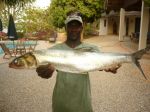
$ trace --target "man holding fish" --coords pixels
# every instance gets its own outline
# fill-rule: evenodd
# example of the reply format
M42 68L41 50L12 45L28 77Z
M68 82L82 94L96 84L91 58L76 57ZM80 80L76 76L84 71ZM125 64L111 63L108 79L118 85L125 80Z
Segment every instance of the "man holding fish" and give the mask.
M52 102L52 106L53 112L93 112L91 102L91 95L89 75L88 72L97 70L101 71L103 70L107 72L109 72L116 73L117 69L121 66L122 63L133 63L138 67L145 79L147 79L143 71L142 70L138 60L139 60L146 51L150 49L150 46L144 49L143 49L131 54L108 53L103 53L99 51L99 50L96 46L89 44L81 42L81 35L83 28L83 22L80 13L74 12L76 13L70 13L65 22L66 25L67 39L64 43L58 44L57 45L45 50L40 51L36 51L32 53L26 53L25 55L18 57L12 61L9 65L9 67L18 69L31 68L36 68L36 70L39 76L46 79L50 78L55 70L56 68L57 74L56 83L54 88ZM47 63L49 64L44 64ZM43 64L45 65L40 65Z
M90 82L88 73L84 73L84 74L81 73L77 75L76 73L69 73L57 70L57 77L55 86L53 94L52 103L53 112L93 112L92 110L91 99ZM73 13L68 16L65 22L66 25L67 39L65 42L66 43L59 44L49 49L69 50L78 49L82 50L86 49L90 49L91 52L99 52L98 48L95 46L91 45L81 42L81 33L83 29L83 22L79 14L80 13ZM51 64L47 65L40 66L36 69L39 76L43 78L50 78L53 73L55 69ZM115 72L115 70L120 66L116 66L116 67L108 69L106 69L106 71Z

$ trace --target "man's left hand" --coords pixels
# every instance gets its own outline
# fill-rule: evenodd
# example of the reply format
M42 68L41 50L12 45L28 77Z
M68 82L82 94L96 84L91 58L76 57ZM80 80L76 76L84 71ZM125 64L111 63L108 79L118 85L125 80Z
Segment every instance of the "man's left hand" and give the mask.
M110 67L103 69L105 70L104 71L113 73L113 74L117 73L118 68L120 68L122 66L119 64L115 65L114 65ZM104 70L99 70L99 71L103 71Z

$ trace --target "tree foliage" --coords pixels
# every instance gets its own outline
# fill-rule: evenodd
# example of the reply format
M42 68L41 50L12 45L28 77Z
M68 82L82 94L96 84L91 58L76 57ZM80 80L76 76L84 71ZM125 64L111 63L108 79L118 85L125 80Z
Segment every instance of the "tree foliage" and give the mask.
M17 6L15 5L23 7L25 4L34 2L36 0L0 0L0 3L3 3L7 5L8 6Z
M144 0L146 4L150 6L150 0Z
M18 25L18 29L20 29L24 32L35 32L47 30L51 29L52 26L51 25L49 21L50 21L48 16L47 15L48 13L46 9L31 8L27 8L29 9L26 9L25 13L18 22L17 27Z
M35 1L36 0L0 0L0 18L2 19L3 25L5 28L8 26L8 22L9 18L8 18L10 14L12 15L15 21L19 21L19 20L24 13L24 10L30 7L31 3Z
M49 10L52 16L52 19L54 26L62 28L64 25L64 21L68 12L76 11L80 11L81 12L84 23L91 23L95 21L95 20L101 16L101 11L103 8L103 4L104 0L53 0L51 1L51 5L49 9Z

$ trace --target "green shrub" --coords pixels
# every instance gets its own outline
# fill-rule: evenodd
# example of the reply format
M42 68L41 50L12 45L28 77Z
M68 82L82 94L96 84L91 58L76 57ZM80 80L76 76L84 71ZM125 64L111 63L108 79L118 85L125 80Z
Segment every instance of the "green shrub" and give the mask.
M17 32L18 38L23 38L24 37L24 33L22 32Z

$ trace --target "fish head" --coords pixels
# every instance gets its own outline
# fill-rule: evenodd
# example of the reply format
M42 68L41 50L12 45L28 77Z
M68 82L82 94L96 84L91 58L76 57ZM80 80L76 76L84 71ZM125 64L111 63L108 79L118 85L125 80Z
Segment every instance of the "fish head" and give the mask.
M12 68L20 69L29 68L36 68L37 64L37 62L35 56L31 53L27 53L14 59L9 63L9 67Z

